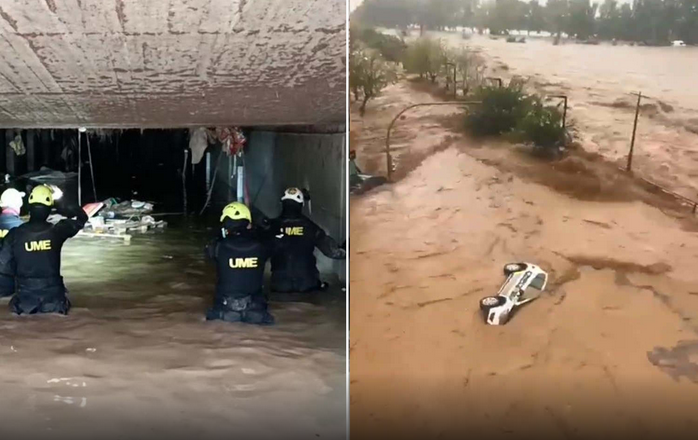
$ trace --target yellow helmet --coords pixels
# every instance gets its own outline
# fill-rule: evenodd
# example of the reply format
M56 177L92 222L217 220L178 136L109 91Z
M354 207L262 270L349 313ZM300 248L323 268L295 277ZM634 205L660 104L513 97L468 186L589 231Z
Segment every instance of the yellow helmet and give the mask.
M42 204L49 207L53 206L54 202L53 193L49 187L45 185L39 185L34 187L30 194L29 199L29 204Z
M251 213L249 209L245 204L238 202L232 202L226 206L223 210L222 215L219 221L223 222L225 218L229 218L232 220L247 220L251 223Z

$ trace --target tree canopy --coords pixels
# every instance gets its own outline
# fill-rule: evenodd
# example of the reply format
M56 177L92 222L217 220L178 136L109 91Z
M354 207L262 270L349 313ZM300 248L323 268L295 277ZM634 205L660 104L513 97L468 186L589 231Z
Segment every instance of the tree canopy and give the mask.
M698 44L698 0L633 0L631 4L621 4L616 0L548 0L544 6L537 0L526 2L519 0L367 0L353 12L352 18L368 25L403 29L413 24L434 30L458 27L489 29L492 34L504 34L512 30L537 32L544 31L559 35L563 33L582 39L595 38L643 42L649 44L666 44L679 38L689 44Z

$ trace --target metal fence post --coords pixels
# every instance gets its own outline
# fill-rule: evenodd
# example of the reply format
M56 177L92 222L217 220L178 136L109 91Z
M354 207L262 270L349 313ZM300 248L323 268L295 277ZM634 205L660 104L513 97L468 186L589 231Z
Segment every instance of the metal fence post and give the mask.
M392 181L392 159L390 147L390 136L392 128L401 115L412 108L426 106L435 106L448 105L465 106L481 104L481 101L457 101L453 102L422 103L410 105L402 110L393 118L388 127L387 131L385 149L386 147L387 176L388 182Z
M568 106L568 97L565 95L552 95L549 97L553 98L557 98L565 100L564 101L564 105L562 123L562 128L565 129L566 127L566 117Z
M631 171L635 140L638 120L640 108L640 104L642 96L642 92L638 92L638 98L636 108L634 123L628 160L627 165L627 171Z

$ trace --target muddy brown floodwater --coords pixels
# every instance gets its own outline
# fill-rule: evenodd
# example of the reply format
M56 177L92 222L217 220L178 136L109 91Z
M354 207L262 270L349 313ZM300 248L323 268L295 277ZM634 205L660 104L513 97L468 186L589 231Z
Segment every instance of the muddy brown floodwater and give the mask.
M350 312L350 387L351 433L359 438L392 437L458 439L540 438L567 439L625 438L643 439L694 438L698 425L698 248L695 219L685 208L677 208L600 159L587 160L581 152L555 164L538 160L501 141L474 142L452 128L453 113L441 107L410 112L395 128L397 162L408 169L396 173L399 181L351 199ZM360 166L382 173L382 144L387 123L404 105L436 99L407 81L389 87L369 107L365 118L360 118L352 105L352 135ZM486 326L479 312L479 299L495 293L503 281L502 268L508 262L528 261L540 265L550 273L550 285L542 297L520 309L505 326Z
M456 33L434 33L433 37L442 38L452 47L467 45L481 52L488 61L491 75L507 79L517 75L528 79L530 86L545 95L565 94L569 97L570 110L569 117L585 150L600 153L622 166L626 165L637 98L630 94L640 92L649 97L643 100L638 126L636 147L632 167L644 176L694 200L698 200L698 89L695 82L695 74L698 70L698 47L635 47L623 45L582 45L569 42L554 47L549 39L529 38L525 44L506 43L504 39L492 40L486 37L476 36L466 42Z
M161 234L134 237L130 246L115 242L75 238L66 245L63 255L63 273L74 306L69 316L11 316L5 299L0 302L0 427L1 438L89 439L138 438L201 439L226 438L346 438L345 298L340 289L302 301L269 303L278 324L270 327L203 321L204 312L211 302L215 278L213 268L204 261L202 247L212 232L198 229L173 228Z

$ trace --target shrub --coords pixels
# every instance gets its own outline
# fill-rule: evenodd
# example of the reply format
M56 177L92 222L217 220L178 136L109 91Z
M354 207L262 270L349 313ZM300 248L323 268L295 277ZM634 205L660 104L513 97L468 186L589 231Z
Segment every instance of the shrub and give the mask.
M551 106L545 106L541 101L539 97L536 96L529 98L530 106L527 113L519 123L516 130L524 141L532 143L536 146L548 149L558 146L564 139L565 131L562 125L562 114L558 108Z
M529 98L525 95L522 84L511 81L506 87L488 86L480 87L475 94L476 99L483 103L474 107L472 112L467 116L466 125L475 135L497 135L512 132L526 115L529 105Z
M483 103L476 106L466 118L466 125L474 135L511 135L518 141L531 143L538 147L549 149L556 147L564 141L565 135L565 130L562 126L562 113L558 108L544 105L540 97L536 95L528 95L524 92L523 83L513 80L505 87L488 86L477 89L476 98Z

